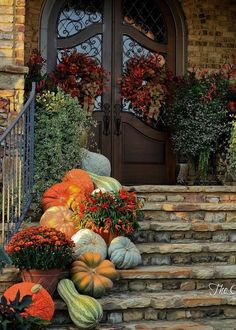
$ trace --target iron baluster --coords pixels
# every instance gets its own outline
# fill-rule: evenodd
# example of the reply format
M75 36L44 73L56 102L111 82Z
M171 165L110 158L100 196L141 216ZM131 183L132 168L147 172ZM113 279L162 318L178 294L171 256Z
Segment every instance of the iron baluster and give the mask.
M34 112L35 84L34 84L29 98L22 110L17 117L4 132L0 137L0 150L1 156L0 171L2 182L1 223L1 238L3 244L7 243L13 234L17 232L29 209L32 200L33 182L33 164L34 142Z

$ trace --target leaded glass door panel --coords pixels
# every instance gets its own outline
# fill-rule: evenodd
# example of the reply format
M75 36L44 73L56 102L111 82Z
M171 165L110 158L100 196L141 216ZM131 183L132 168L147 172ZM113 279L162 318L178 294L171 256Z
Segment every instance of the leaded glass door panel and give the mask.
M121 100L119 81L128 60L135 55L158 53L164 57L170 69L175 70L175 33L173 21L170 10L163 0L90 0L64 1L60 0L56 2L50 22L52 33L48 33L48 42L49 48L48 65L50 70L60 58L60 52L64 49L76 48L80 52L96 58L110 74L108 90L95 100L93 115L99 124L96 130L96 141L99 150L110 159L112 166L112 175L118 179L124 184L165 184L173 182L175 163L169 147L169 134L158 125L154 128L147 125L137 114L127 102Z

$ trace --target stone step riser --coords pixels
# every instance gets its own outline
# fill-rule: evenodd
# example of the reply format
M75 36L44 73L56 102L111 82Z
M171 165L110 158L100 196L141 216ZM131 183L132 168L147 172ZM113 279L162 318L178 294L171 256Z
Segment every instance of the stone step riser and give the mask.
M177 192L177 193L166 192L160 193L162 192L152 193L144 192L142 193L138 193L138 196L142 198L146 202L156 202L161 203L159 202L168 203L214 203L218 204L223 203L232 203L236 202L236 193L230 193L232 194L226 193L217 192L215 193L196 193L192 192L192 193Z
M236 242L236 230L218 231L213 232L209 231L205 232L187 231L167 231L145 230L141 230L136 234L135 234L133 238L135 243L150 243L154 242L159 243L176 243L181 241L183 243L191 243L191 241L208 242L214 242L212 243L221 242Z
M168 254L152 253L142 253L142 265L146 266L149 265L182 265L180 264L188 265L202 263L210 263L208 264L214 263L236 265L236 258L234 253L230 252L221 253L211 252L202 252L198 253L177 253L173 254L167 253Z
M124 310L104 311L103 319L101 325L104 323L109 323L118 324L124 322L128 322L145 320L151 321L164 320L168 321L187 320L197 320L203 318L208 318L210 317L212 321L216 318L220 317L224 319L229 319L236 316L236 307L226 306L207 306L205 307L192 308L168 309L142 308L130 309ZM52 325L62 325L71 324L71 320L67 311L58 311L58 309L54 315Z
M236 283L235 279L185 279L178 279L172 278L174 279L140 279L120 280L114 283L114 285L111 291L116 293L119 292L161 292L162 290L169 291L175 291L180 290L185 291L202 290L206 290L209 292L215 288L219 284L219 290L225 288L231 288L236 292Z
M225 223L223 222L231 223L236 222L236 211L207 211L203 210L195 211L171 211L157 210L144 210L144 220L151 221L169 222L173 221L180 222L188 222L192 223L196 222L209 223Z

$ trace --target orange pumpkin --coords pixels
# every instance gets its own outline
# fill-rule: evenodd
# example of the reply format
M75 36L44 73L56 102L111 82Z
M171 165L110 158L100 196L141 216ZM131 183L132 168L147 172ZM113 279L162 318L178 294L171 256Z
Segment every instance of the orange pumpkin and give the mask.
M8 302L14 300L19 289L20 295L20 300L26 295L32 296L32 301L30 305L25 309L24 316L26 317L31 316L40 318L44 320L50 321L53 316L55 308L54 303L49 293L39 284L28 282L22 282L14 285L9 288L5 291L3 295L4 295Z
M42 197L42 206L44 210L48 209L49 207L56 206L65 206L70 207L71 204L73 200L79 196L79 195L84 196L84 193L81 188L77 185L70 182L60 182L62 183L57 183L52 186L45 191Z
M53 206L46 210L42 216L40 220L40 225L42 226L54 228L62 232L69 238L71 238L77 231L76 225L72 218L73 212L66 207L62 206Z
M72 266L71 271L72 280L77 288L81 293L95 297L100 297L104 294L106 290L112 288L113 284L112 281L118 278L118 273L114 265L111 261L107 260L102 261L102 257L100 253L86 252L77 261L73 262Z
M77 185L83 189L85 193L90 194L91 194L94 189L94 186L92 181L89 175L86 171L79 169L73 169L69 171L68 171L65 176L64 175L63 181L68 182L68 181L73 183Z

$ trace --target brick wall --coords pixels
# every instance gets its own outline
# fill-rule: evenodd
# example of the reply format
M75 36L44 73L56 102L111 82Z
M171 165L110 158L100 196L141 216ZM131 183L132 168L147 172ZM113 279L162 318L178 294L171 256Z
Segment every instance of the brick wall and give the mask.
M236 56L236 0L182 0L182 6L186 17L188 29L188 67L192 67L194 66L203 68L206 67L216 69L220 67L220 65L231 61L233 55Z
M24 83L24 74L28 71L24 66L24 41L25 19L25 0L0 0L0 94L1 104L9 104L5 107L1 106L0 121L4 118L6 120L13 117L16 112L20 111L23 103Z

